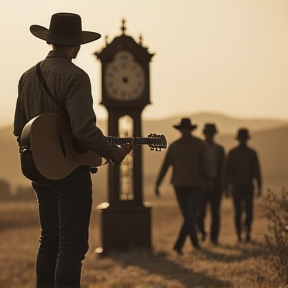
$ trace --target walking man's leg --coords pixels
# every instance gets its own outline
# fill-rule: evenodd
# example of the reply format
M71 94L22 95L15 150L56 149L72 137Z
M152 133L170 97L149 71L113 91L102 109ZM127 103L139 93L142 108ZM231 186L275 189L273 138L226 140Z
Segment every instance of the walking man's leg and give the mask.
M222 192L220 187L215 187L211 192L211 196L210 194L211 200L211 218L212 216L211 223L210 237L211 243L216 245L218 244L218 240L220 227L220 210L221 194Z
M208 192L210 191L204 190L203 190L200 197L199 203L199 207L197 215L198 215L197 220L198 228L202 235L202 241L206 241L205 240L207 234L205 230L205 222L206 212L208 201Z
M246 185L244 193L245 201L245 210L246 216L244 224L245 224L246 232L246 241L251 241L251 227L253 219L253 206L254 192L254 188L253 183L250 183Z
M182 250L181 250L185 242L186 238L188 234L188 230L186 218L187 218L187 193L185 193L185 189L184 188L175 186L174 188L179 207L183 217L183 223L179 232L178 237L173 248L173 249L177 251L178 254L182 254Z
M233 185L233 190L232 195L233 193L233 198L235 218L235 225L238 241L241 242L241 216L242 212L241 201L241 187L240 187L237 185Z

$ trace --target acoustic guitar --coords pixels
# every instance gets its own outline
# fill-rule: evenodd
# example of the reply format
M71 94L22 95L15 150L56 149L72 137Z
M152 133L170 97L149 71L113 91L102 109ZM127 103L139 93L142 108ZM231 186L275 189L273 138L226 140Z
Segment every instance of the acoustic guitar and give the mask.
M34 182L42 184L49 184L54 181L66 177L78 167L81 166L97 167L102 165L104 161L102 157L80 145L72 132L69 122L65 119L53 113L48 113L37 116L29 121L25 126L22 131L20 139L20 153L22 174L29 179ZM148 145L151 150L160 151L168 146L164 135L149 134L147 138L137 137L131 137L123 138L110 136L106 138L108 143L112 145L119 145L131 143L135 145Z

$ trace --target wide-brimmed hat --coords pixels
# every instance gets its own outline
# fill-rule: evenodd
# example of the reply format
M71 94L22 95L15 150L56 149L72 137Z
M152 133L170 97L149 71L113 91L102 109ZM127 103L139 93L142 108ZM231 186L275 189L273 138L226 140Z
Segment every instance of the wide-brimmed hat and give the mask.
M81 18L79 15L71 13L57 13L52 15L50 22L49 30L48 29L39 25L32 25L30 28L31 33L35 36L43 40L45 40L50 44L54 44L68 46L76 46L87 43L91 42L100 38L101 36L99 33L87 31L82 31L82 25Z
M173 125L173 127L179 130L182 129L187 129L187 128L192 130L196 128L198 126L196 125L192 125L191 120L188 118L182 118L180 124L178 125Z
M203 133L212 133L214 134L218 132L218 131L215 124L211 123L206 123L203 130Z
M248 129L244 128L240 128L238 131L236 138L237 139L241 139L239 138L244 139L242 138L246 139L249 139L250 137Z

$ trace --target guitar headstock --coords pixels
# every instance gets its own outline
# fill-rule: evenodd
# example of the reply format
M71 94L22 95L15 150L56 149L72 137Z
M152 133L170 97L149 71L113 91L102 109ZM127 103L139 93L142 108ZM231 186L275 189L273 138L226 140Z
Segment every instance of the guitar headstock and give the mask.
M153 151L161 151L161 149L166 149L167 147L167 142L165 136L161 134L162 135L153 134L149 134L148 137L148 144L152 152Z

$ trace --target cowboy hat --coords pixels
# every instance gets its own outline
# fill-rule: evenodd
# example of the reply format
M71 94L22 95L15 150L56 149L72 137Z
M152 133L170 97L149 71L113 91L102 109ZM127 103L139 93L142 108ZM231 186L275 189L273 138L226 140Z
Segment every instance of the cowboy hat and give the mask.
M244 128L240 128L238 131L238 135L237 133L236 139L238 139L239 141L240 138L249 139L250 137L248 129Z
M186 129L187 129L187 128L192 130L196 128L198 126L196 125L192 125L190 119L188 118L182 118L180 124L178 125L173 125L173 127L179 130L184 129L182 128Z
M206 123L203 130L203 133L212 133L214 134L218 132L218 131L215 124L211 123Z
M100 38L102 36L95 32L86 31L82 31L82 27L81 18L79 15L71 13L57 13L52 15L50 22L49 30L48 29L39 25L32 25L30 28L31 33L35 36L43 40L46 40L48 44L54 44L68 46L76 46L87 43L91 42Z

